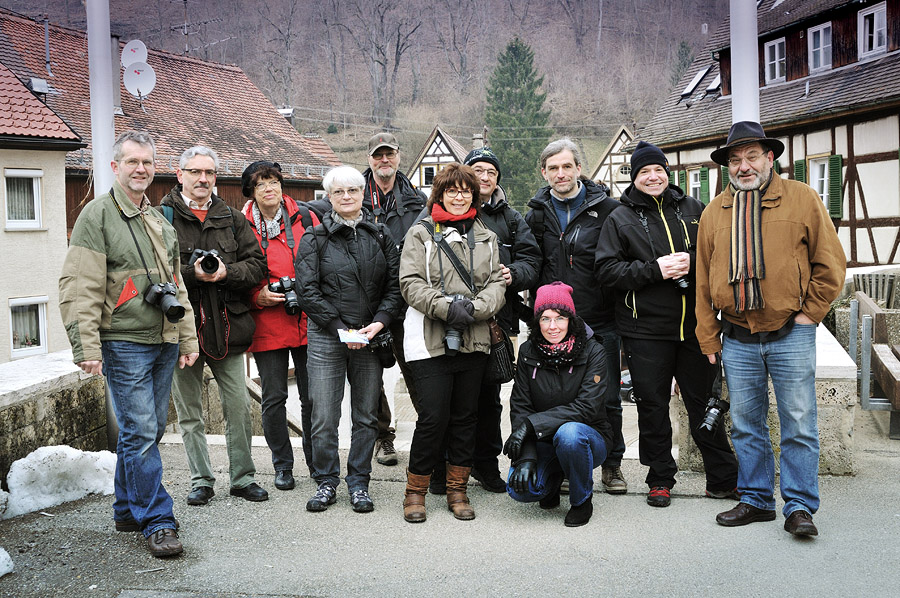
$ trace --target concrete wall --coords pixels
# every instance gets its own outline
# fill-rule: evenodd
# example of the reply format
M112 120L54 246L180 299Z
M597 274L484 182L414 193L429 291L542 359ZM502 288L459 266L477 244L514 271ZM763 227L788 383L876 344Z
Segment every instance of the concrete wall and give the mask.
M72 351L61 351L0 364L0 479L5 480L11 463L40 447L65 444L82 450L96 451L107 449L105 399L103 378L98 376L85 377L72 362Z
M10 315L10 298L47 297L45 307L47 339L47 352L62 351L69 346L58 308L58 279L67 248L65 176L65 152L50 151L0 150L0 257L0 358L0 364L10 361L12 350L12 337ZM41 186L41 227L36 230L11 230L7 225L6 180L4 175L5 169L39 169L43 171Z

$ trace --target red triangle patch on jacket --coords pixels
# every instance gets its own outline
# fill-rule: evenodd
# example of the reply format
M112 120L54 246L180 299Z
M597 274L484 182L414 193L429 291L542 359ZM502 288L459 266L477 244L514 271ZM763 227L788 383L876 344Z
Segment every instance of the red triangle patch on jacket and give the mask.
M138 292L133 282L132 278L129 278L122 291L119 297L115 308L117 308L129 300L137 296L138 296Z

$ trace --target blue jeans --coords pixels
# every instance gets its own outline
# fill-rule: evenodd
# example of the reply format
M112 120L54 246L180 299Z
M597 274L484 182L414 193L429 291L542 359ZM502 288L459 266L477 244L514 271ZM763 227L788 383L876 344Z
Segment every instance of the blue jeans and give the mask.
M819 506L818 480L819 448L815 386L816 346L816 326L795 324L791 332L777 341L758 344L747 344L724 337L723 360L728 388L732 421L732 440L739 464L738 489L741 493L741 501L761 509L774 510L776 505L774 497L775 466L767 419L769 403L767 374L772 378L781 430L780 449L780 490L784 502L783 513L786 517L798 509L815 513Z
M115 500L113 506L115 521L137 520L146 538L160 529L175 529L172 498L162 485L162 464L158 444L166 426L172 377L179 353L177 343L142 344L125 341L105 341L101 343L103 369L119 428L116 469L114 478Z
M345 376L349 381L351 390L351 443L348 457L346 483L350 492L368 488L375 442L378 434L377 415L383 369L377 356L367 348L352 350L339 340L310 321L308 325L308 362L309 390L312 403L312 454L317 483L328 482L337 488L340 480L340 463L338 451L338 430L344 393Z
M614 324L609 327L594 329L596 337L601 343L606 354L606 363L608 384L604 398L604 402L612 436L608 454L602 465L608 467L620 467L626 448L622 430L623 422L623 410L619 393L621 378L620 337L616 332Z
M537 441L537 480L535 484L529 483L528 493L519 494L508 484L507 491L514 500L521 502L533 502L541 500L558 489L564 476L569 480L569 499L572 506L582 505L591 495L593 487L593 470L607 459L606 441L595 429L583 423L567 422L561 426L554 435L552 443L541 441ZM515 467L510 467L507 479L512 475Z

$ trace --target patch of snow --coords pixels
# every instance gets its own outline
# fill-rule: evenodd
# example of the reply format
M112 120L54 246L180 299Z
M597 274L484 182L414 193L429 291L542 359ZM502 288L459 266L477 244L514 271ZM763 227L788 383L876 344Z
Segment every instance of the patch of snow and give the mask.
M108 451L86 452L67 446L52 446L38 448L27 456L14 462L7 477L9 492L7 508L2 518L10 518L22 514L36 511L85 497L90 494L112 494L114 490L113 478L116 465L116 455Z
M12 559L9 555L6 550L0 547L0 577L12 572L14 568Z

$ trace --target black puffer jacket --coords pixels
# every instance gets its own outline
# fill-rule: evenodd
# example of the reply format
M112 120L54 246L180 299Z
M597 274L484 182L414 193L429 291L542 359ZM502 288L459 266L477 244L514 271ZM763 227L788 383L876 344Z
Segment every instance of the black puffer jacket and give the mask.
M577 422L589 425L602 435L608 446L611 438L611 429L607 419L603 398L609 381L606 375L606 356L603 348L593 337L592 331L586 327L587 339L581 352L570 366L550 366L534 345L532 338L521 345L519 349L516 374L510 400L510 418L513 431L527 418L535 431L537 441L551 441L558 428L568 422ZM518 462L536 459L536 448L533 440L524 444ZM581 321L573 318L572 323ZM533 331L532 337L540 331Z
M382 322L386 327L398 316L403 305L399 284L399 253L385 225L364 219L354 228L338 222L329 213L324 215L322 223L306 232L300 242L296 260L301 306L306 315L324 329L335 331L343 325L358 329L375 321Z
M620 206L619 202L608 197L598 185L582 177L581 182L586 188L585 200L563 233L551 199L549 185L540 189L528 204L530 209L525 218L541 248L543 261L536 287L555 281L563 281L573 288L573 299L578 314L592 329L599 330L613 324L612 293L598 285L595 273L595 255L601 228L610 214Z
M251 344L255 327L250 311L249 292L265 276L265 261L251 226L242 213L230 207L216 195L212 195L212 203L202 223L186 205L181 194L182 187L178 183L159 204L171 208L172 223L177 232L181 261L181 277L185 284L194 313L201 352L213 358L220 359L227 353L234 354L246 351ZM204 283L196 279L194 266L188 265L194 249L215 250L226 265L227 275L223 281L216 283ZM222 317L220 308L224 305L228 319ZM168 218L166 210L160 207L160 211Z
M504 190L498 186L495 190L490 204L483 203L480 215L482 222L497 235L499 247L501 263L510 268L512 283L506 287L506 304L497 316L500 325L511 334L519 334L519 313L523 306L518 292L533 288L537 283L541 262L541 251L530 229L521 214L508 204Z
M699 201L685 194L679 187L670 184L663 193L661 202L629 185L621 199L624 208L616 211L611 215L603 229L596 255L598 276L601 283L615 288L615 310L617 330L620 335L626 337L666 340L682 340L695 338L695 246L699 221L704 205ZM664 280L656 259L670 253L687 251L691 256L691 267L687 280L690 286L683 294L672 280ZM641 221L642 215L646 220L649 236Z

